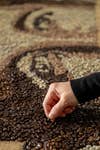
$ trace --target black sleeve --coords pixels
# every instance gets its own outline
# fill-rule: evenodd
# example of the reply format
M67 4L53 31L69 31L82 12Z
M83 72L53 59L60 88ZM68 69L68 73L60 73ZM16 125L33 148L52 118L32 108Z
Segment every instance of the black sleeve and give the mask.
M94 73L88 76L87 76L77 79L69 81L71 82L71 86L74 93L79 102L79 103L83 103L87 101L91 100L95 98L98 98L100 95L100 72L96 72L98 73Z

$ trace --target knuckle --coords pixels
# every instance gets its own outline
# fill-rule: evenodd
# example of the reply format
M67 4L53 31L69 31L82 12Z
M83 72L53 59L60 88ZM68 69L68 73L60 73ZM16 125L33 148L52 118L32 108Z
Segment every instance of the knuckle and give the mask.
M42 104L43 108L45 106L45 102L43 102Z
M51 83L50 86L52 88L54 88L56 85L56 83Z

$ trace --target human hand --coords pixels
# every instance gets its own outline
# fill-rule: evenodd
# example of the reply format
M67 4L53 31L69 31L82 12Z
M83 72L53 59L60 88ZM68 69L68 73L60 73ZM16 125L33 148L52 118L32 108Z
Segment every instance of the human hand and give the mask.
M53 121L58 117L63 117L70 113L74 110L78 103L78 102L72 90L70 83L70 81L66 82L60 82L52 83L49 88L47 93L43 102L43 106L44 110L46 116Z

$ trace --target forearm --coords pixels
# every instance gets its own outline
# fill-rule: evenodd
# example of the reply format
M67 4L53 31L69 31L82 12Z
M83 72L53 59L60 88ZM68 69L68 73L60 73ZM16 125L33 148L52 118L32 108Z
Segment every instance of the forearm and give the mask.
M79 103L83 103L87 101L91 100L100 96L100 72L98 72L93 74L92 74L88 76L73 80L69 81L71 82L71 86L74 93L79 102Z

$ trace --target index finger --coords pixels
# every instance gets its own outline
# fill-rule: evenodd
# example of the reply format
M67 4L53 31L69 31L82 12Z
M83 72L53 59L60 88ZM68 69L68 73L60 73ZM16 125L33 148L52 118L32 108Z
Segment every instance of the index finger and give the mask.
M49 87L48 91L44 99L43 105L44 111L47 117L48 117L51 110L54 105L55 105L57 97L54 91L54 89L52 89Z

